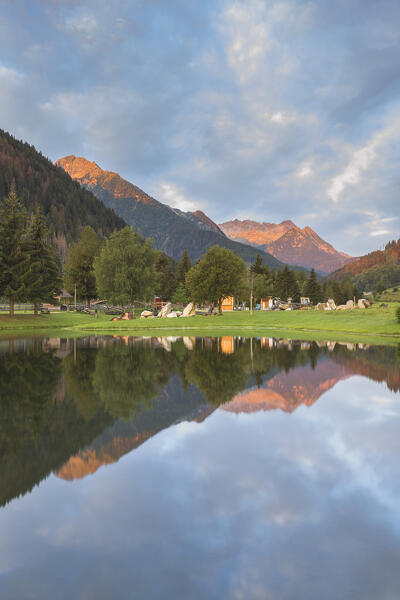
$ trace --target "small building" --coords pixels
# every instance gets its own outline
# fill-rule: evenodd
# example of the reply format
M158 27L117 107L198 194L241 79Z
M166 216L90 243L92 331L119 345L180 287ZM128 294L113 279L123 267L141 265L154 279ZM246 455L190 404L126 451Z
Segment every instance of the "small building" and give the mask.
M260 309L263 310L267 310L271 308L273 303L272 302L272 297L270 296L268 296L264 298L261 298L260 303Z
M223 336L220 340L220 351L224 354L230 354L234 353L234 338L231 336Z
M60 304L64 304L69 305L72 303L73 296L66 291L67 290L62 289L60 294L54 297Z
M234 310L234 297L230 296L223 298L221 309L222 307L222 309L223 312L232 311Z
M168 303L167 301L163 301L161 297L157 296L154 296L153 304L153 308L156 310L159 310Z

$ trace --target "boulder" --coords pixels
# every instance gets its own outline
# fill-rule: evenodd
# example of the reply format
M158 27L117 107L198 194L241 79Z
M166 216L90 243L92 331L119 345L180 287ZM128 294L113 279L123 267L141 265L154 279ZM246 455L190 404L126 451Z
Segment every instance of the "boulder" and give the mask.
M172 305L169 301L167 304L162 307L158 315L156 315L160 318L165 317L170 314L172 309Z
M176 310L175 312L177 317L181 317L182 315L182 311Z
M134 312L126 312L121 316L121 320L131 320L135 319L135 316Z
M170 340L166 337L161 337L163 338L158 338L160 341L163 348L168 352L170 352L172 348L172 345Z
M182 315L183 317L194 316L195 314L195 308L194 303L190 302L184 309Z
M193 350L195 343L195 337L191 337L185 336L183 338L183 342L185 346L188 350Z
M330 297L327 301L327 305L329 306L331 310L336 310L336 306L335 301L331 298Z
M358 302L358 306L360 309L364 309L369 307L369 301L365 299L359 299Z
M348 300L346 303L346 307L349 309L353 309L354 308L354 304L353 300Z
M148 310L143 310L140 316L141 320L142 319L148 318L153 316L153 314L152 312Z
M178 316L176 312L174 310L173 312L169 312L166 316L168 318L177 318Z
M347 305L338 305L336 309L337 310L346 310L348 309Z
M326 303L319 303L315 306L315 310L331 310Z

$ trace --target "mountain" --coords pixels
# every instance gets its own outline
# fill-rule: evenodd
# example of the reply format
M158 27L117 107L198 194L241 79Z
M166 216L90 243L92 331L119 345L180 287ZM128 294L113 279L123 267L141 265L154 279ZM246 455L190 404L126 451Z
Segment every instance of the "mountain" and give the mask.
M214 411L215 407L210 406L196 387L191 385L184 388L178 376L174 375L170 379L158 397L153 400L151 409L143 411L127 421L117 420L107 428L87 446L82 448L55 472L56 476L69 481L79 479L95 472L101 466L117 462L121 457L130 452L163 430L182 422L189 421L201 422Z
M156 248L163 251L174 259L179 260L183 251L187 249L191 260L195 261L203 255L208 248L217 245L229 248L241 257L247 263L254 262L258 252L250 245L240 243L227 238L221 229L201 211L191 212L184 212L162 203L151 197L135 185L125 180L117 173L101 169L95 162L91 162L81 157L70 155L58 160L55 164L64 169L71 177L96 195L107 207L111 208L130 225L140 230L145 237L152 237ZM275 269L281 266L281 262L268 253L260 251L264 263Z
M36 207L40 207L46 219L46 223L52 238L53 243L58 249L61 255L65 259L68 245L78 237L80 232L84 226L89 225L101 235L108 235L116 229L120 229L126 225L122 218L118 216L90 192L82 188L63 170L55 166L31 145L17 140L7 132L0 130L0 198L7 196L13 181L15 182L17 193L29 213L35 212Z
M296 266L301 265L327 273L331 272L354 260L350 255L337 251L334 247L324 240L310 227L300 228L291 221L287 220L277 224L247 220L241 221L236 219L218 225L229 238L249 243L268 252L283 262Z
M301 405L310 406L316 402L320 397L340 381L350 376L345 365L338 365L327 356L319 361L317 369L313 369L311 365L300 366L288 372L280 372L260 387L255 387L237 395L229 402L221 406L222 410L237 413L252 413L260 410L267 411L279 409L285 412L291 413Z
M373 269L382 268L392 265L400 265L400 238L396 241L392 241L387 244L383 250L379 250L369 253L354 260L352 263L344 265L343 267L331 274L330 278L335 279L340 279L347 275L354 276L364 274Z

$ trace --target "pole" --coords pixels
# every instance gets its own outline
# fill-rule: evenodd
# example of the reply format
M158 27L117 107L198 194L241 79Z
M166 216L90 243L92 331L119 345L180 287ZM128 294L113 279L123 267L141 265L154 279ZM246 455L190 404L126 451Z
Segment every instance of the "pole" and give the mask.
M251 273L251 285L250 302L250 313L252 316L253 312L253 285L254 275L255 274Z

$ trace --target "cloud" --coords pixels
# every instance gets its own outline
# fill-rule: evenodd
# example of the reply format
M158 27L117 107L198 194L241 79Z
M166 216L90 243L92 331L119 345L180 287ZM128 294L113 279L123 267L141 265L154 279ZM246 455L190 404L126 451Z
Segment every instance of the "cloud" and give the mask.
M398 210L399 118L400 67L398 61L400 42L395 25L400 17L400 5L389 0L377 12L375 3L356 0L350 6L342 0L336 3L289 0L250 0L245 3L232 0L205 0L201 4L171 0L166 11L164 1L88 0L61 2L34 1L30 12L22 13L13 2L0 4L1 99L2 127L29 141L54 160L69 153L85 155L163 199L177 197L195 207L203 206L214 220L224 221L242 214L259 220L278 221L289 218L301 226L310 225L341 250L357 254L372 250L372 231L390 231L390 238L398 234L398 220L376 225L364 211L379 212L379 219L396 218ZM12 43L17 30L19 45Z
M199 208L199 204L195 202L191 199L185 196L182 192L177 186L172 183L165 182L161 182L156 189L154 195L156 197L161 201L165 203L174 208L177 208L183 211L194 211Z

